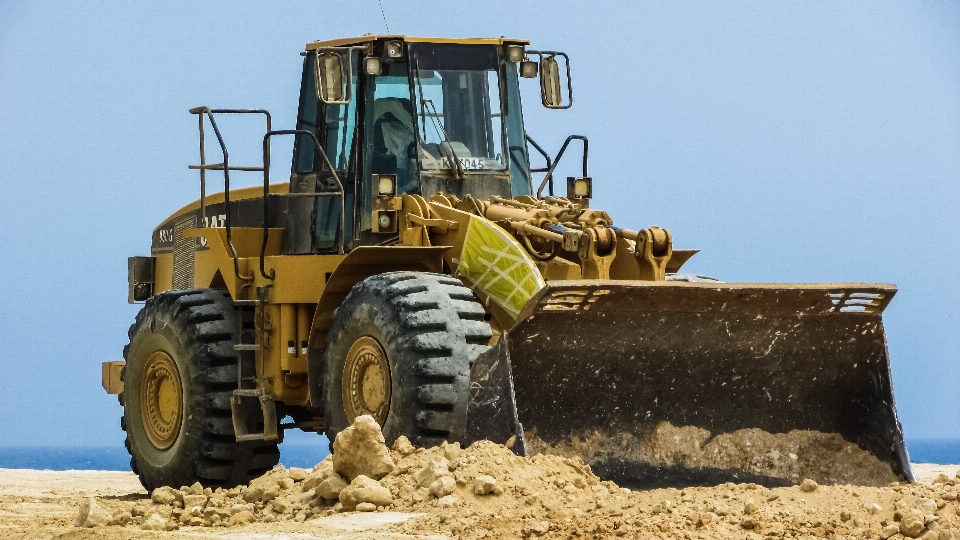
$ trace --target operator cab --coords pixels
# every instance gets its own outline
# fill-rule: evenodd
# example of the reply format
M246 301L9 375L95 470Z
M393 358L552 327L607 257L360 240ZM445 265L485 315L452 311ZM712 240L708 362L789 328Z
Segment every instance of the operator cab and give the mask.
M359 38L310 43L305 51L297 128L314 134L327 159L317 149L313 138L303 133L295 138L290 193L337 192L342 188L343 197L297 197L290 202L285 251L289 253L337 252L342 240L344 250L363 245L389 244L396 236L395 227L385 229L374 222L374 201L378 195L416 194L428 199L439 192L481 198L533 195L531 172L522 115L518 76L528 42L503 38L460 40L367 35Z

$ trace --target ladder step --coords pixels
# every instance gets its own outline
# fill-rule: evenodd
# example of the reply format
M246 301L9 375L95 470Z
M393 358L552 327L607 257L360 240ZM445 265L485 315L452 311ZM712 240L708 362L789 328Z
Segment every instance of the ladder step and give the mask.
M236 435L236 442L256 441L265 440L267 439L264 433L260 433L258 434L254 434Z
M236 396L249 397L258 397L264 394L261 389L237 389L233 391L232 395Z
M261 301L257 299L250 300L236 300L233 302L235 306L255 306L262 305Z
M255 344L234 344L234 351L254 351L262 349L261 345Z

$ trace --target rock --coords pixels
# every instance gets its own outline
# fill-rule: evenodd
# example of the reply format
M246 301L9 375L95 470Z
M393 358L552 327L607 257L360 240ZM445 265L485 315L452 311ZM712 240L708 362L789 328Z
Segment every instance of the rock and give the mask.
M291 488L295 485L295 481L290 477L280 479L278 483L278 487L282 490L287 490Z
M145 530L156 531L165 531L167 527L167 521L163 517L155 513L145 520L141 526L141 529Z
M851 514L848 510L844 509L840 511L840 517L841 521L847 521L851 519Z
M451 444L444 442L442 446L444 453L445 458L453 465L457 462L462 454L462 450L459 441Z
M404 457L414 452L415 448L406 436L400 435L396 440L393 445L392 449L400 454Z
M480 475L475 478L475 481L473 491L475 495L486 495L492 493L498 485L496 479L488 475ZM565 492L570 493L575 492L576 488L572 485L568 485L573 491L568 491L564 488Z
M439 498L449 495L455 491L456 487L456 482L451 476L447 475L439 478L429 485L429 492L436 497Z
M74 525L78 527L90 528L98 526L105 526L111 521L112 516L99 506L94 497L87 497L80 501L79 513Z
M920 540L940 540L940 534L938 531L930 530L926 530L919 536Z
M251 503L259 502L261 500L264 490L263 488L259 487L251 487L244 491L243 496L244 501Z
M232 516L245 511L252 513L251 514L255 512L255 505L251 503L247 504L235 504L230 507L229 512Z
M124 526L130 523L133 518L131 512L124 510L120 510L113 515L107 525L116 526Z
M890 524L884 527L879 534L879 538L882 540L886 540L892 536L898 533L900 529L898 524L894 523L895 524Z
M801 483L799 487L801 491L806 492L813 492L819 487L818 483L811 479L805 478Z
M192 494L183 496L183 504L185 509L191 509L195 507L204 508L207 502L208 497L202 493L198 495Z
M305 492L313 489L329 476L334 473L333 468L333 460L332 456L328 456L312 470L302 482L301 489Z
M717 515L712 512L705 512L700 514L697 518L697 525L702 527L707 525L712 522L716 520Z
M329 500L335 500L339 499L340 493L349 485L339 475L331 471L331 475L318 485L316 489L316 493L323 498Z
M413 476L419 487L428 487L439 478L449 474L449 461L443 457L436 457Z
M194 484L185 490L183 490L185 495L204 495L204 488L199 482L195 482Z
M754 520L750 517L746 517L741 520L740 524L742 528L747 529L753 529L756 525Z
M253 512L247 511L246 509L231 516L228 522L229 526L235 526L245 524L252 523L256 521L256 519Z
M428 488L419 488L414 491L411 497L414 503L419 503L425 501L430 496Z
M181 494L179 491L167 486L163 486L152 490L151 499L154 503L166 505L171 505L176 501L181 500Z
M283 501L279 499L275 499L271 503L273 510L281 514L285 513L288 509L288 505Z
M306 478L309 473L310 472L305 469L297 467L293 467L288 470L289 478L296 482L302 481Z
M911 510L903 516L900 522L899 529L901 534L910 538L918 538L925 526L924 514L919 510Z
M954 501L958 499L958 493L955 491L947 491L942 494L941 497L944 501Z
M437 506L440 508L449 508L457 505L458 501L457 497L451 494L440 498L437 501Z
M881 512L883 508L879 504L875 503L865 503L865 508L870 515L875 515Z
M377 508L375 504L367 502L361 502L356 505L356 511L361 512L371 512L376 511Z
M279 486L273 486L262 493L260 500L264 503L269 502L277 498L280 494L280 490Z
M333 466L334 470L342 476L351 481L360 476L364 476L377 480L392 472L395 466L387 448L379 426L371 415L363 415L356 418L352 425L339 433L334 441Z
M378 506L385 506L391 504L393 500L391 492L374 479L361 475L355 478L350 484L339 493L339 501L345 511L350 511L355 509L357 504L364 502L368 502Z
M522 530L526 537L534 535L538 536L546 534L550 528L550 523L547 521L531 519L524 522Z
M302 504L306 504L312 501L317 495L314 488L310 490L301 494L299 499Z
M758 508L756 502L751 499L747 499L744 504L744 508L743 513L748 515L756 512Z
M914 504L913 508L919 510L925 514L929 514L934 513L938 510L937 504L933 499L922 497L918 498Z
M945 484L949 482L950 481L949 477L945 474L941 473L934 479L933 483L935 484L939 483L941 484Z

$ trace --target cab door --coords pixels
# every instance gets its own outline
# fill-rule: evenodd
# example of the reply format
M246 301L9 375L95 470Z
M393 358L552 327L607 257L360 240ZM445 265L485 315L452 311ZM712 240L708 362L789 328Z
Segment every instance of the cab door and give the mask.
M345 251L353 246L354 216L357 173L356 145L357 135L357 98L346 104L325 104L317 96L315 74L315 51L310 51L305 55L296 128L309 131L317 137L342 184L344 193L342 202L340 196L306 197L290 197L284 251L289 254L337 252L342 242ZM290 189L291 193L336 193L339 189L333 174L308 135L296 135L294 146ZM348 60L353 63L353 88L357 87L357 73L359 54L354 52ZM340 218L341 206L346 213L343 220L344 230L340 230Z

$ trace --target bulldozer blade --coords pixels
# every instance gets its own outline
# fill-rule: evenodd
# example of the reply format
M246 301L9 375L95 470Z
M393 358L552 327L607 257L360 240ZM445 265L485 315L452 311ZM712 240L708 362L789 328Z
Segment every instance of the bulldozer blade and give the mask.
M467 417L467 442L486 438L499 443L512 442L517 454L543 452L583 458L598 476L632 487L713 485L729 481L757 483L770 486L795 484L808 477L822 483L877 485L913 479L896 412L881 313L897 290L894 286L878 284L746 284L597 281L551 281L526 305L516 325L473 363Z

